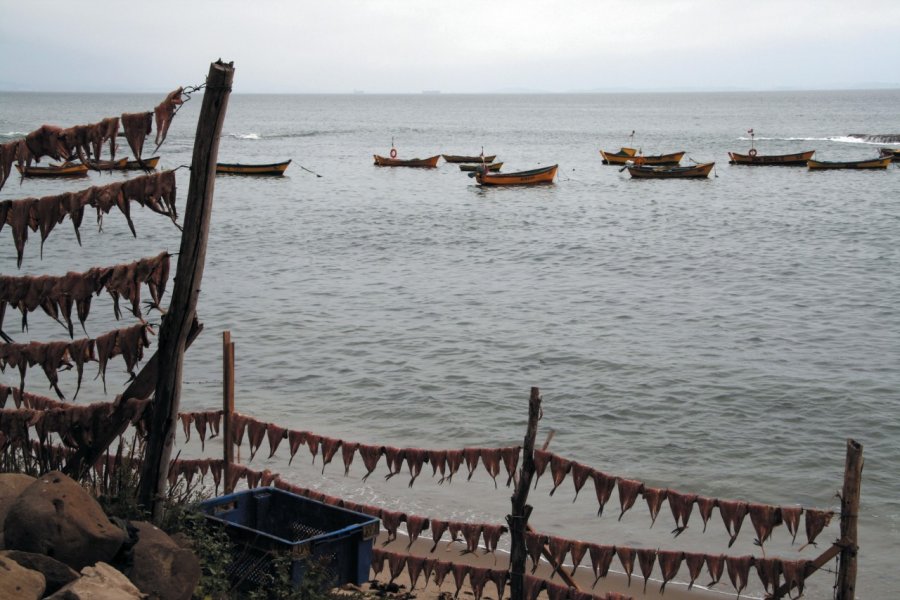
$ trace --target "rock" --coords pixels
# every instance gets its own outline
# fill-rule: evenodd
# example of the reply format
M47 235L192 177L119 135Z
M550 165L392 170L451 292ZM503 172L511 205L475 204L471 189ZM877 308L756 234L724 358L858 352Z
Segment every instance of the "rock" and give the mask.
M183 548L164 532L148 522L131 522L138 531L138 541L133 550L133 564L124 571L130 580L144 593L153 599L170 600L189 600L201 577L201 568L198 558L191 550Z
M28 475L16 473L2 473L0 476L0 549L3 545L3 523L10 508L14 500L28 487L35 481L35 478Z
M100 561L109 561L114 557L128 535L109 520L95 499L76 482L62 473L55 471L46 474L37 479L20 494L13 503L5 519L5 541L7 549L44 554L60 561L76 570Z
M11 559L23 567L39 572L44 576L46 584L45 594L52 594L62 587L80 577L78 573L64 564L45 555L19 551L2 551L0 556Z
M0 556L0 597L4 600L39 600L44 596L45 586L44 576L40 573L22 566L8 557Z
M82 569L80 578L64 587L52 595L45 598L45 600L142 600L146 598L124 575L106 563L99 562L95 565Z

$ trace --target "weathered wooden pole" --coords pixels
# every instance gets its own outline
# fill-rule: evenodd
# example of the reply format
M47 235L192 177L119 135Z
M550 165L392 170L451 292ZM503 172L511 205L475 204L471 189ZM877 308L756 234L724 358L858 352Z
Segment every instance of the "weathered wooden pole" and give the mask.
M524 600L524 578L527 552L525 542L525 536L532 507L526 503L535 468L533 455L538 423L541 415L541 399L538 387L532 387L530 392L528 425L524 440L522 465L511 501L512 507L511 514L507 517L511 538L510 569L510 578L511 600Z
M213 199L218 146L234 75L233 63L224 63L220 60L210 65L195 138L190 181L184 216L184 225L172 295L168 310L160 328L158 347L159 366L148 439L138 498L141 505L149 511L154 522L160 521L165 496L168 465L174 443L180 401L185 343L194 318L203 274Z
M232 481L230 477L230 473L234 460L233 431L232 417L234 412L234 390L235 386L234 367L234 344L231 340L230 331L224 331L223 336L223 439L224 477L225 485L223 489L226 494L233 492L228 482Z
M845 466L844 483L841 496L841 504L840 527L841 533L839 562L836 595L837 600L854 600L857 569L858 539L858 516L860 503L861 483L861 476L864 463L862 445L852 439L848 439Z

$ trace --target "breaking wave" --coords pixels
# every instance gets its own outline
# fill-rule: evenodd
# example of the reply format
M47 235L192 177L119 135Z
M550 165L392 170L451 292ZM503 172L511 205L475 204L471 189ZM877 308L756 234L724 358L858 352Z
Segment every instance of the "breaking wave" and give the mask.
M313 137L323 135L329 135L340 132L332 131L325 131L315 130L313 131L264 134L255 132L245 133L232 133L224 134L223 137L244 140L265 140L289 138L296 138Z
M900 143L900 134L848 134L843 135L820 137L771 137L755 136L754 141L822 141L842 143L865 144L873 144ZM751 138L747 136L742 136L737 139L744 141L750 141Z

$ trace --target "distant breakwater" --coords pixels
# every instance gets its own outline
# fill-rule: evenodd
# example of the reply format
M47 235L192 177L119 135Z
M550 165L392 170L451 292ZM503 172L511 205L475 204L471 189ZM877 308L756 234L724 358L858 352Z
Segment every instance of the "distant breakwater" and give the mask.
M848 137L860 139L861 141L877 143L900 143L900 134L866 134L850 133Z

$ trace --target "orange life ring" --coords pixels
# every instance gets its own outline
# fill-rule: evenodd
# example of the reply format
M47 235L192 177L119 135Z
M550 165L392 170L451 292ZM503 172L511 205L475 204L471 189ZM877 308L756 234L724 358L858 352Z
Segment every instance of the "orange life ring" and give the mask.
M397 150L394 148L392 148L390 152L390 157L392 158L396 158L397 156Z
M637 157L634 161L637 166L642 166L644 163L645 162L644 157Z
M749 151L749 155L752 159L753 158L757 156L757 151L755 148L751 148Z

